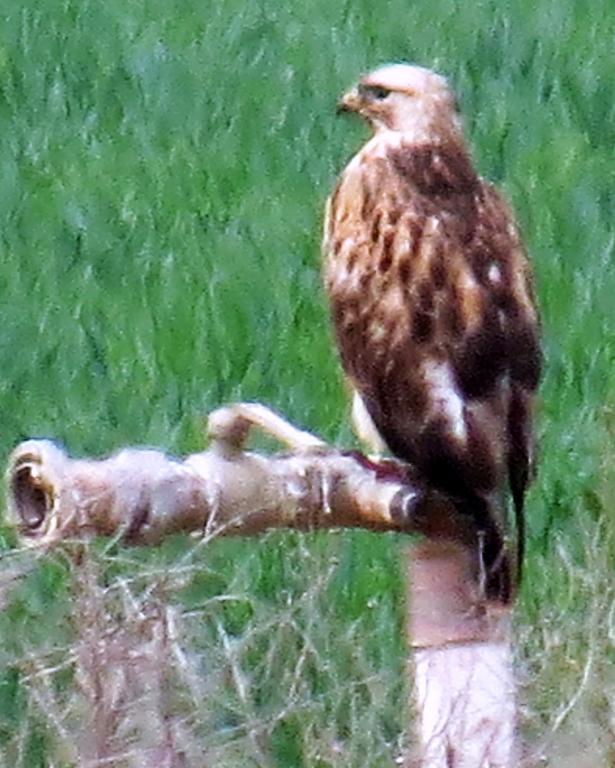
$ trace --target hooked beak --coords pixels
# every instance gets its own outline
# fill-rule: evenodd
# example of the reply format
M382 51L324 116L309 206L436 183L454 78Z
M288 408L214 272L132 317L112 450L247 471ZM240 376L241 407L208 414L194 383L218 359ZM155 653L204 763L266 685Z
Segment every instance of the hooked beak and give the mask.
M343 95L337 105L337 114L354 112L358 112L362 104L362 101L356 88Z

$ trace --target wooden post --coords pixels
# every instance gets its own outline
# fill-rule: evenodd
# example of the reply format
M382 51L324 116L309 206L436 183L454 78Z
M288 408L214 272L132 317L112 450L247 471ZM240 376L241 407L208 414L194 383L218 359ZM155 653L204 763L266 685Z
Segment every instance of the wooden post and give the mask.
M511 640L511 607L482 600L472 565L472 554L466 546L457 542L428 540L412 549L408 571L408 630L412 648L414 699L416 716L415 747L408 763L412 768L513 768L517 763L515 736L516 712Z

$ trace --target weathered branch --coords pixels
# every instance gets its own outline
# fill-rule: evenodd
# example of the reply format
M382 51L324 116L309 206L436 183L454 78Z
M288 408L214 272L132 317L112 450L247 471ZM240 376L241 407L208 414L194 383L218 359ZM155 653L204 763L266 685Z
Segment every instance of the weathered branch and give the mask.
M9 508L25 541L45 545L64 539L96 534L119 534L133 544L152 544L173 532L252 535L273 528L312 529L342 527L362 527L367 529L424 532L433 526L431 508L441 507L440 518L449 515L448 503L419 487L408 467L394 462L375 463L360 454L344 453L330 448L313 436L295 429L268 410L256 405L240 405L215 411L209 419L210 449L178 460L153 450L127 449L103 460L70 459L56 444L43 440L25 441L13 451L8 470ZM293 452L269 457L242 450L251 428L256 425L284 441Z
M215 411L209 418L210 449L179 460L152 450L128 449L103 460L70 459L56 444L46 441L25 441L13 451L8 470L9 508L24 541L46 547L63 540L99 534L116 535L133 544L153 544L172 533L183 532L205 537L230 534L253 535L272 528L321 529L352 527L423 534L424 542L416 547L410 562L409 597L409 635L415 649L415 698L419 704L418 741L422 768L512 766L514 761L514 696L510 658L509 625L510 607L487 602L481 588L480 538L471 521L460 516L452 502L421 485L409 466L392 461L375 462L359 454L339 452L308 433L300 431L269 410L257 404L242 404ZM291 452L268 457L243 450L253 426L282 441Z

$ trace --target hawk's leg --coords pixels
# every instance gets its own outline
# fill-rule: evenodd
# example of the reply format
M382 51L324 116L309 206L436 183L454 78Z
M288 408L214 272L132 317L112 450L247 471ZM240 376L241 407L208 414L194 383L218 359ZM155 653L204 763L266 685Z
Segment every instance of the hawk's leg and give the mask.
M386 445L376 427L368 411L362 398L358 392L354 389L353 396L351 418L355 433L361 442L367 446L370 452L370 458L377 460L381 458L387 450Z

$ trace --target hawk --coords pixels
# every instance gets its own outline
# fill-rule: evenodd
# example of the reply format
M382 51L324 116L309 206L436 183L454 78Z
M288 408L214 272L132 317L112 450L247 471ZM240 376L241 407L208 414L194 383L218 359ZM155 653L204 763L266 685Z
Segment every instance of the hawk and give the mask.
M533 443L532 426L533 401L540 375L539 325L530 266L513 215L496 189L475 172L465 141L455 97L444 77L418 66L394 63L367 75L340 102L340 110L356 113L368 121L374 134L346 166L327 204L324 238L324 279L343 368L354 393L353 418L357 432L378 450L386 446L397 457L415 466L428 484L453 498L460 513L470 515L479 535L487 596L506 601L511 600L522 569L524 532L524 497L532 472ZM512 495L516 525L516 563L511 562L506 541L504 494L508 486Z

